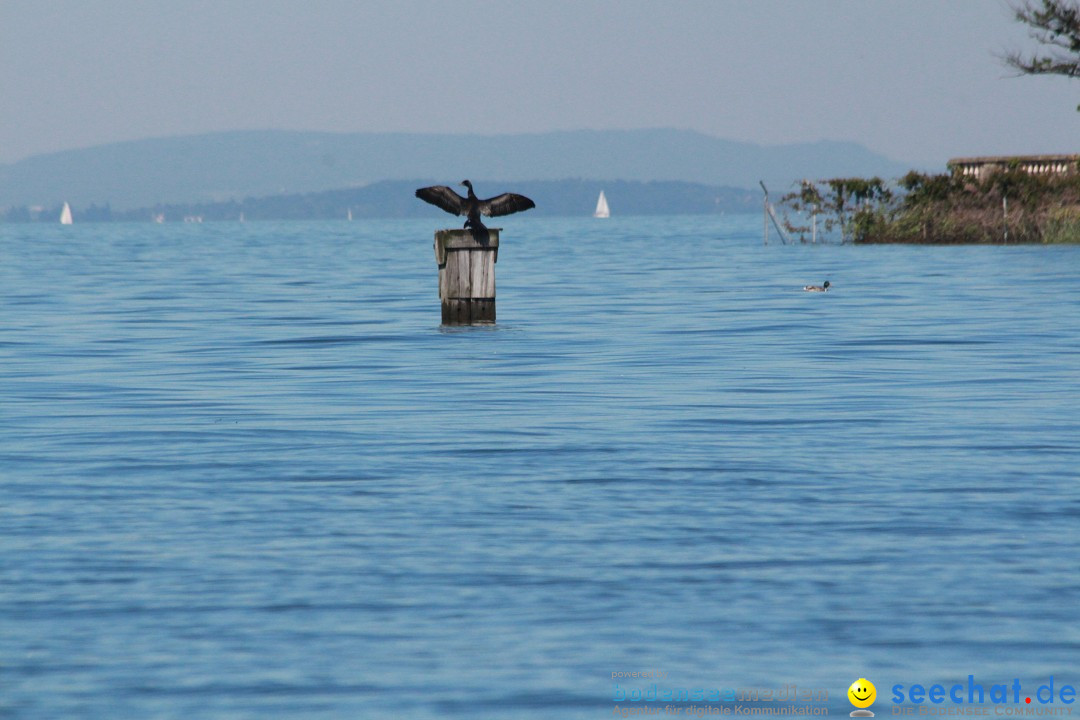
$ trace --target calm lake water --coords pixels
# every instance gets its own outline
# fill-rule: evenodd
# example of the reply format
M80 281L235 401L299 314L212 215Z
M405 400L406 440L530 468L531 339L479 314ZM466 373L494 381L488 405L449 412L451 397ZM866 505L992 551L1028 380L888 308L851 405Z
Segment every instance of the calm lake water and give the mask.
M1080 684L1080 247L940 247L762 246L758 217L553 219L507 218L497 267L499 324L487 328L441 329L432 233L443 221L0 227L0 718L611 718L615 686L646 689L654 680L612 680L615 672L663 672L660 687L827 688L833 716L848 715L847 685L863 676L877 683L879 717L894 683L1005 682ZM803 293L802 285L832 281L828 294Z

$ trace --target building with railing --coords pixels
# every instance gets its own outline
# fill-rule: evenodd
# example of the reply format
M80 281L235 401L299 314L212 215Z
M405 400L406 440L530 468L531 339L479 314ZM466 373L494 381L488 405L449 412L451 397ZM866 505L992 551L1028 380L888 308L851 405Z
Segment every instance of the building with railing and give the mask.
M986 157L955 158L948 161L948 166L952 173L978 181L982 180L991 173L1010 168L1017 168L1032 175L1067 175L1080 173L1080 154L1065 155L998 156Z

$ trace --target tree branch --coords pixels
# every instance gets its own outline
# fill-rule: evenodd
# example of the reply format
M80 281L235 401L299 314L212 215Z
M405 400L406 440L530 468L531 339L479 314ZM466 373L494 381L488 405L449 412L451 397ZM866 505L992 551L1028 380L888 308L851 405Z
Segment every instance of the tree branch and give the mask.
M1016 51L1005 55L1003 59L1007 65L1025 74L1039 75L1054 74L1073 78L1080 77L1080 0L1042 0L1038 4L1032 0L1027 0L1021 5L1013 8L1017 20L1031 26L1030 36L1040 44L1048 48L1045 54L1024 55Z

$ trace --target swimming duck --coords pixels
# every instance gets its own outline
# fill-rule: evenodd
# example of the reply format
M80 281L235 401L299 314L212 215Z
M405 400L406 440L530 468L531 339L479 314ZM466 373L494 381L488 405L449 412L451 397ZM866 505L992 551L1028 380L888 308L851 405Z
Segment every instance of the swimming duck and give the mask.
M823 285L808 285L803 287L804 291L813 292L827 292L830 286L830 282L826 280Z

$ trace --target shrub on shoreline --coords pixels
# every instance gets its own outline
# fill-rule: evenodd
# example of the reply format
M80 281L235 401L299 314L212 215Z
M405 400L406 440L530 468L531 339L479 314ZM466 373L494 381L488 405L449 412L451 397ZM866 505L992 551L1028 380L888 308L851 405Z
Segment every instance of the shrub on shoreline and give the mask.
M1080 243L1080 172L1062 175L1030 174L1016 163L978 180L955 173L937 174L910 172L890 186L879 178L839 178L816 182L803 181L798 191L787 194L781 201L788 231L804 239L810 227L790 221L791 216L817 215L826 232L839 232L843 241L861 244L882 243L952 244Z

